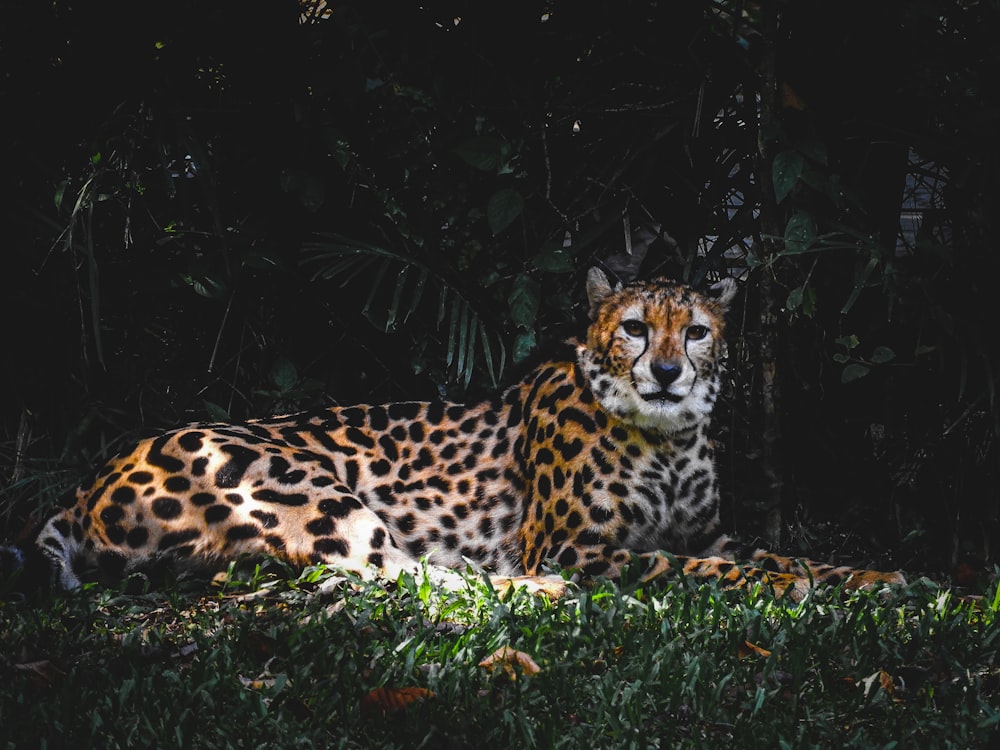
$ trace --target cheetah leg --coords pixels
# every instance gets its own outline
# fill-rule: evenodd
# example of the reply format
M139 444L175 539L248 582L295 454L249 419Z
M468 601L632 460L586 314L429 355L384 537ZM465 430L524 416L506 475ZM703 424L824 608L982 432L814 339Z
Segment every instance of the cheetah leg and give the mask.
M835 566L806 559L800 559L781 556L762 550L757 550L750 556L754 564L765 570L780 573L786 573L828 585L837 585L843 582L844 587L851 590L874 588L884 584L905 585L906 579L899 571L886 572L854 568L849 566Z
M711 555L700 557L670 555L657 552L635 553L628 550L597 546L573 546L579 563L572 567L588 577L603 576L613 579L620 579L626 566L641 568L639 580L645 582L660 578L675 578L682 575L699 581L718 580L726 588L743 588L752 583L757 582L770 586L780 595L787 595L797 601L802 599L810 588L809 578L790 572L771 571L752 565L741 565L722 555Z
M641 577L641 581L650 581L660 577L675 577L679 574L699 581L718 580L724 588L744 588L753 583L760 583L770 587L780 596L787 596L794 601L800 601L808 592L811 587L808 578L788 572L771 571L755 566L740 565L725 557L715 556L702 557L680 556L670 556L658 553L644 553L638 556L647 566Z
M785 574L803 579L812 585L819 584L834 586L842 584L848 590L875 588L885 584L898 585L905 585L906 578L898 571L878 571L854 568L849 566L836 566L805 559L794 558L775 554L763 549L747 548L724 534L708 549L702 552L702 557L721 557L731 561L746 560L753 566L774 575Z
M808 579L788 572L769 571L755 566L740 565L725 557L699 557L679 556L674 558L677 562L683 575L700 581L718 580L724 588L744 588L753 583L760 583L770 587L780 596L787 596L794 601L800 601L808 592L811 587ZM677 575L677 569L668 556L653 553L641 556L645 558L651 557L653 573L647 571L642 580L650 580L660 575Z
M402 572L418 577L423 569L420 562L402 550L397 544L385 522L374 511L352 495L331 495L314 506L328 515L319 515L302 523L308 533L280 538L279 546L265 550L300 567L318 563L356 573L364 578L380 577L389 580L396 580ZM440 569L429 566L432 581Z
M285 548L268 551L299 566L318 563L354 572L366 578L378 577L393 582L404 572L419 580L425 575L434 584L450 590L462 590L468 587L467 579L452 569L431 563L425 565L400 548L383 519L369 507L350 495L330 497L326 507L338 515L327 522L320 517L305 525L307 529L321 530L324 535L313 538L304 535L287 543ZM562 597L568 588L565 580L558 576L524 576L520 577L490 576L489 581L501 594L511 588L522 588L554 599ZM342 512L341 508L350 508L349 512Z

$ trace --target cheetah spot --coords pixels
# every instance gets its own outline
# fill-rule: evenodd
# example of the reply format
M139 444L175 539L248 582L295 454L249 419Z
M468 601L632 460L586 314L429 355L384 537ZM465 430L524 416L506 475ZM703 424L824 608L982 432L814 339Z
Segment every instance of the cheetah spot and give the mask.
M154 499L151 505L152 511L158 518L166 520L172 519L178 517L182 511L182 506L179 500L172 497L162 496Z

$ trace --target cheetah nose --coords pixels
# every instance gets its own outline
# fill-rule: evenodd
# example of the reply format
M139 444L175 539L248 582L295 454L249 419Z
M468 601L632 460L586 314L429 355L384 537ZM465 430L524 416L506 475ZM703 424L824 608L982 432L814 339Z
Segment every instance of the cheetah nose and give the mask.
M653 375L662 387L666 388L674 382L681 375L682 369L680 364L669 362L656 362L651 365L651 370Z

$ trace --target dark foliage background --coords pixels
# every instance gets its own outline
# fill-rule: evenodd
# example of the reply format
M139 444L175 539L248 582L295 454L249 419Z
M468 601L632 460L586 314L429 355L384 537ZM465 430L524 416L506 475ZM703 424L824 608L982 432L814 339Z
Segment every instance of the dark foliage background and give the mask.
M717 1L589 3L361 2L103 2L7 0L0 5L0 106L4 122L2 302L6 334L0 397L0 525L13 538L119 441L136 432L201 418L244 418L339 402L484 395L508 380L518 362L582 328L584 273L598 262L626 277L666 274L697 284L722 272L743 278L745 293L732 318L732 384L719 421L728 516L741 536L782 537L786 550L856 556L933 572L990 560L997 537L998 481L995 314L998 96L997 2L935 0L769 4Z

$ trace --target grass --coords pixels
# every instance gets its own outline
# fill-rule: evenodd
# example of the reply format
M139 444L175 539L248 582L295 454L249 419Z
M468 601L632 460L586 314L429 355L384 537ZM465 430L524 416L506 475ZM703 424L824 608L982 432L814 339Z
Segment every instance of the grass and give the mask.
M602 583L556 603L519 592L501 598L473 578L465 591L447 592L408 579L389 586L332 578L313 569L294 580L255 575L249 583L188 590L183 581L163 592L132 594L96 589L39 604L0 603L0 747L105 747L336 747L797 748L984 747L997 740L1000 715L997 652L1000 647L1000 594L994 586L982 598L962 598L921 581L891 595L817 590L801 605L777 600L766 590L729 591L677 581L653 590ZM491 670L479 664L504 645L522 654Z

